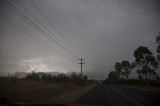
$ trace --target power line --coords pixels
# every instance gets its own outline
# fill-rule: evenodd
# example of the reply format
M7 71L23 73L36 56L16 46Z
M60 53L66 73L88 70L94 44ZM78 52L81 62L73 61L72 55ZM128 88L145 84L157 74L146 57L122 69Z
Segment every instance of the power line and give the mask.
M44 17L49 24L55 29L56 29L55 25L54 25L53 21L49 21L51 20L46 16L44 14L33 1L30 1L30 2L33 6L40 14L40 15ZM60 33L55 30L57 32L53 34L52 32L52 34L56 37L57 40L58 38L58 36L57 38L56 33L59 35L60 35L62 34L58 34ZM76 56L75 52L72 51L74 55L78 58L78 56ZM62 44L64 45L63 42ZM73 50L72 47L71 49ZM69 46L71 46L70 44ZM61 37L62 37L63 36L61 36ZM65 40L64 39L64 41L65 41ZM67 43L68 43L68 42L67 41Z
M19 24L15 22L13 23L7 20L6 18L0 17L0 19L11 25L18 30L28 35L29 35L29 37L33 38L31 39L36 39L37 41L37 38L33 36L31 35L33 34L30 34L24 30L23 31L22 26L20 27L17 26L21 26ZM12 21L13 21L13 20L12 19Z
M46 34L43 36L47 35L45 36L49 39L47 40L52 40L56 42L59 46L67 51L67 53L68 51L70 55L73 54L71 55L77 58L74 54L69 51L67 50L69 49L66 49L64 45L62 44L64 43L62 43L56 39L49 35L52 34L50 35L54 35L54 33L53 33L47 29L45 25L40 22L42 21L38 21L40 20L30 12L29 12L33 18L35 18L38 22L39 23L44 27L47 32L48 30L48 33L43 30L42 32ZM21 6L23 8L28 11L20 2L18 2ZM50 34L48 34L49 32ZM18 1L19 0L17 0L17 1ZM40 30L40 27L39 28Z
M22 17L25 21L26 19L25 23L26 22L34 28L35 28L36 32L37 30L37 27L33 25L35 24L30 21L28 21L28 18L22 14L21 13L18 9L18 12L17 9L12 7L12 5L10 8L10 4L6 4L6 2L4 2L6 6L18 16ZM42 34L40 30L38 30L38 32ZM6 0L6 1L7 1L8 0ZM25 27L25 29L26 29L26 28Z
M66 48L66 46L60 40L58 40L58 38L57 38L56 34L54 32L50 31L41 21L39 21L39 19L36 16L30 12L31 15L32 15L33 18L35 18L38 21L38 23L40 23L44 27L46 31L48 31L49 34L54 35L49 37L52 37L59 45L62 46L63 49L66 49L68 52L71 53L74 57L79 58L76 56L76 54L73 53L74 53L68 50L68 48ZM47 20L48 23L50 23L49 19L42 13L41 10L31 1L32 4L40 14L41 15ZM18 0L15 0L18 1L20 5L22 6L25 10L29 11ZM53 36L56 38L53 38ZM49 35L48 36L49 36Z
M65 51L69 52L69 55L72 56L70 53L71 52L66 49L66 48L56 41L55 41L56 40L51 37L43 30L31 20L20 11L15 7L13 7L15 6L11 4L7 1L6 1L8 4L9 5L14 9L16 9L14 10L20 14L20 15L24 17L24 19L28 22L29 20L29 22L33 27L34 25L34 29L35 27L37 31L37 28L39 32L43 33L44 36L47 35L47 38L50 39L54 40L60 47L64 49L65 49Z
M4 17L5 15L5 18L1 17L0 18L3 22L4 21L12 26L18 30L24 33L30 37L30 38L40 41L42 44L43 42L41 41L46 40L41 37L35 34L31 31L27 30L22 24L20 24L14 20L12 18L8 17L7 16L2 13L0 14L3 14ZM7 7L10 9L8 6ZM8 18L8 21L7 19Z
M39 37L43 42L44 38L43 40L40 36L36 36L36 34L32 33L33 32L27 33L30 31L26 31L25 32L26 28L24 27L20 24L19 24L11 18L7 17L6 18L2 18L1 16L1 20L2 20L16 28L18 30L26 34L35 39L37 39L36 37ZM5 4L7 7L13 11L13 9L12 9L7 5ZM20 15L16 12L15 11L16 15L18 15L18 16ZM8 19L12 21L13 22L8 21L7 18L10 18ZM1 5L2 5L2 4L1 3ZM4 16L5 16L5 15L4 14ZM32 24L31 23L31 25L32 25ZM19 28L19 26L20 26L20 27ZM33 27L34 27L34 26L33 25ZM31 33L31 34L30 35L30 33ZM33 35L34 35L34 36L33 37ZM40 39L38 39L38 40L39 40ZM25 29L25 30L24 30L24 29Z

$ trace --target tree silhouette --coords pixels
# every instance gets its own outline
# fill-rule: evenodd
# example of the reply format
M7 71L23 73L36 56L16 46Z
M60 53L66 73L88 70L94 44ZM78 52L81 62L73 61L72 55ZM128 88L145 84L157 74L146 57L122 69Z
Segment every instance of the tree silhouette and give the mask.
M131 72L132 68L132 64L128 61L122 61L121 64L121 69L120 69L123 76L128 80L128 77Z
M117 75L118 79L120 78L122 74L121 69L121 64L118 62L116 62L115 65L115 74Z
M152 52L146 47L141 46L139 47L134 51L135 63L137 70L138 75L139 73L139 77L145 76L143 77L147 80L146 81L148 85L149 83L148 81L150 76L156 75L155 70L157 67L157 63L155 58Z
M118 79L118 77L115 71L110 71L108 75L108 79L110 83L114 84L117 83Z
M157 58L159 64L160 62L160 31L159 34L156 38L157 48Z

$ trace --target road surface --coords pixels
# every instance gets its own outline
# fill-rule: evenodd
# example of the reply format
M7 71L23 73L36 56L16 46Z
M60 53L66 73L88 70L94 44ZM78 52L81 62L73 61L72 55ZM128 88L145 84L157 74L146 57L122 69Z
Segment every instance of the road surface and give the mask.
M97 85L97 86L86 94L81 97L75 104L88 105L108 106L160 106L160 94L158 93L147 91L142 90L138 89L135 89L127 87L116 87L104 85Z

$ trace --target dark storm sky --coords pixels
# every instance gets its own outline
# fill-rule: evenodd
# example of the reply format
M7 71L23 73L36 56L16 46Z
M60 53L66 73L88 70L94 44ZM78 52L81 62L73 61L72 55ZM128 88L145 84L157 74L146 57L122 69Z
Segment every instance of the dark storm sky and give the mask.
M125 60L134 61L133 53L136 48L141 45L146 46L155 53L155 38L160 30L160 4L159 0L31 0L0 0L0 70L1 74L19 71L29 72L35 69L38 71L68 72L80 72L80 66L78 63L78 58L85 58L84 73L97 78L103 79L107 76L108 72L114 69L115 62ZM33 38L29 36L35 36ZM32 24L29 22L32 21Z

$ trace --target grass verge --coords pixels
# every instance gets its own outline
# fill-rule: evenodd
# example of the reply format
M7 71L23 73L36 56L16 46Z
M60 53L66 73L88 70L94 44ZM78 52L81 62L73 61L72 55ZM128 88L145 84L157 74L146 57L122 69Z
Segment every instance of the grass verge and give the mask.
M67 93L63 95L56 97L52 98L47 102L50 103L61 103L68 104L72 104L76 101L83 95L92 89L97 85L95 84L91 84L93 85L87 86L86 87L70 92L71 93Z
M80 84L69 82L65 82L55 83L40 81L36 81L18 80L14 80L16 81L5 79L1 79L0 82L0 103L44 103L48 102L52 98L59 98L59 100L61 100L65 101L65 98L66 96L66 101L69 101L67 98L72 98L72 96L76 97L76 95L80 95L83 91L85 91L90 88L91 84L88 83L84 84ZM60 98L64 98L64 99L60 99ZM65 96L63 95L67 95ZM58 102L58 99L57 100ZM68 95L68 97L67 96Z

